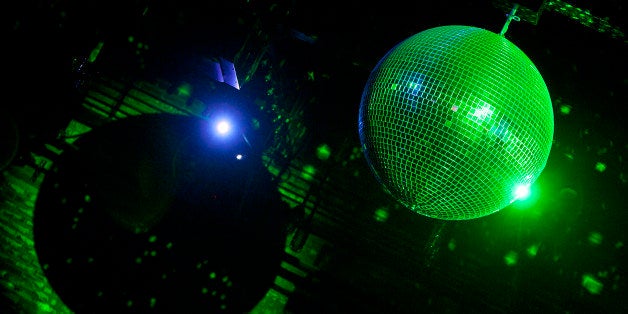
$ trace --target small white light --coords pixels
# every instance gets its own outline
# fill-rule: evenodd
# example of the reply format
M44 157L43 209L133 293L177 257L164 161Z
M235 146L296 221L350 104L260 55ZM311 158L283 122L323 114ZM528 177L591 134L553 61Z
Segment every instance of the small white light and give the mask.
M236 157L237 160L242 160L243 159L243 155L241 154L237 154Z
M221 121L217 123L219 124L216 125L216 129L219 134L224 135L228 133L231 129L231 126L229 122L224 120Z
M520 200L526 199L530 194L530 185L528 184L522 184L518 186L517 186L514 192L515 199Z

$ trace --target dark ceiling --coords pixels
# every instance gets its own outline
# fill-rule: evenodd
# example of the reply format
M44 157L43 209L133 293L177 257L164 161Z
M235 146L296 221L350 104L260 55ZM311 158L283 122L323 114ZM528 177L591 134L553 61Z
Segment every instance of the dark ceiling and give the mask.
M303 290L292 298L292 312L412 312L532 312L607 313L628 311L626 253L628 219L626 201L628 144L626 140L626 40L585 24L583 19L547 10L536 23L526 21L512 22L506 36L529 56L545 79L554 104L555 122L554 146L545 172L539 180L543 193L535 202L530 215L509 208L488 217L472 221L444 223L410 213L385 195L361 158L349 166L332 165L313 196L335 200L311 227L310 231L326 241L325 261L319 263L315 283L295 288ZM13 1L5 11L13 24L4 46L8 98L0 114L15 121L21 135L21 153L54 138L79 110L81 94L76 91L77 72L71 61L89 54L100 41L105 44L90 73L112 77L196 82L195 65L203 58L243 59L242 53L263 54L269 68L277 70L270 83L260 70L246 83L241 75L250 69L250 63L236 64L244 98L254 99L271 87L287 101L277 105L302 110L302 121L307 131L301 152L312 155L318 145L326 142L336 152L349 156L352 149L360 146L357 128L357 116L362 90L372 68L389 49L409 36L432 27L451 24L475 26L498 32L505 22L509 1L390 1L368 4L362 1L160 1ZM567 1L598 18L607 18L611 26L624 31L625 11L622 1ZM390 209L390 219L384 224L363 220L381 205ZM585 280L589 275L604 286L601 293L592 292ZM212 91L195 86L195 98L212 97ZM519 262L511 268L505 261L511 252L519 252ZM128 42L129 36L149 47L140 51ZM522 5L539 6L542 1L522 1ZM606 164L606 170L595 170L598 163ZM296 155L296 159L309 159L308 155ZM533 246L536 253L525 255Z

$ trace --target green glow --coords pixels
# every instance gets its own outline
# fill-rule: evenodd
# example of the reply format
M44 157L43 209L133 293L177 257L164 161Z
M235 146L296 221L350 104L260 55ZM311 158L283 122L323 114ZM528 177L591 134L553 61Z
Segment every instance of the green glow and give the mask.
M274 289L269 289L267 293L263 299L255 306L249 314L263 314L284 313L284 309L288 301L288 297Z
M448 249L451 251L455 250L456 246L456 241L454 239L450 239L450 241L448 243Z
M600 294L603 288L603 283L602 283L595 278L592 274L583 274L582 278L581 285L586 289L592 294Z
M601 33L606 33L615 38L623 38L624 34L620 27L610 25L608 17L602 18L592 15L590 11L576 7L566 2L558 0L545 1L543 5L546 10L557 12L585 26L593 29Z
M177 93L179 96L190 97L192 92L192 85L186 82L183 82L182 84L178 86L177 91Z
M102 49L104 42L102 41L101 40L93 50L92 50L88 59L89 62L91 63L95 62Z
M535 257L537 255L539 247L535 244L529 246L526 251L529 257Z
M552 144L554 129L553 106L544 80L530 59L508 39L486 30L465 26L442 26L426 30L404 40L388 52L373 69L362 95L359 116L359 132L363 151L373 173L386 191L409 209L425 216L448 220L462 220L482 217L500 210L523 196L512 189L519 186L530 186L545 168Z
M295 284L284 278L279 276L277 276L274 283L279 287L283 288L286 291L290 292L294 292L295 288L296 288Z
M601 162L597 162L595 166L595 169L599 172L604 172L606 170L606 166L605 164Z
M504 257L504 262L505 262L507 266L513 266L517 264L518 259L518 255L517 253L513 251L509 251Z
M317 149L316 154L318 158L322 160L326 160L330 157L331 153L331 148L326 144L322 144L317 147Z
M38 302L37 305L38 309L40 312L49 313L53 312L53 308L48 304L46 303Z
M528 184L522 184L524 185L519 185L516 187L514 192L516 201L517 200L523 200L530 196L530 185Z
M154 243L156 241L157 237L158 236L153 235L151 236L150 236L148 241L151 243Z
M384 222L388 220L389 214L388 210L385 208L380 208L376 209L373 216L376 221L380 222Z
M155 299L154 297L150 299L150 307L153 308L155 307L156 303L156 297Z
M561 104L560 109L561 114L566 115L570 114L571 110L571 106L567 105L562 105Z
M310 181L313 179L317 171L315 167L311 165L308 164L303 166L302 176L305 180Z
M595 245L599 245L602 243L603 237L599 232L590 232L589 235L588 239L590 244Z

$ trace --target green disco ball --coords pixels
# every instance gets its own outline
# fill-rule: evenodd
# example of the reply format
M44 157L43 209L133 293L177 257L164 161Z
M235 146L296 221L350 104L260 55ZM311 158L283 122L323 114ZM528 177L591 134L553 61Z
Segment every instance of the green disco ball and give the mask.
M363 92L359 112L359 134L365 157L375 176L389 194L411 210L429 217L448 220L467 220L485 216L500 210L516 200L520 191L530 187L544 169L550 152L554 129L552 103L544 80L531 60L517 47L504 37L484 29L467 26L452 25L432 28L414 35L399 43L382 58L372 71Z

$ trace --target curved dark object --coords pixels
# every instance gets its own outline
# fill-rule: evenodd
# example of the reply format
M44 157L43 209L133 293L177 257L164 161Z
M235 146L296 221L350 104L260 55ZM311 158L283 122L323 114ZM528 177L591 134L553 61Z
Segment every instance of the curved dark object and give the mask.
M248 312L259 302L273 283L280 265L285 243L285 209L270 175L262 165L260 156L250 155L244 139L234 137L229 143L212 137L206 120L184 116L158 114L133 117L117 121L95 129L75 142L78 150L64 152L43 181L36 204L34 223L35 245L39 260L52 286L67 306L77 313L175 313ZM245 158L234 158L241 153Z

